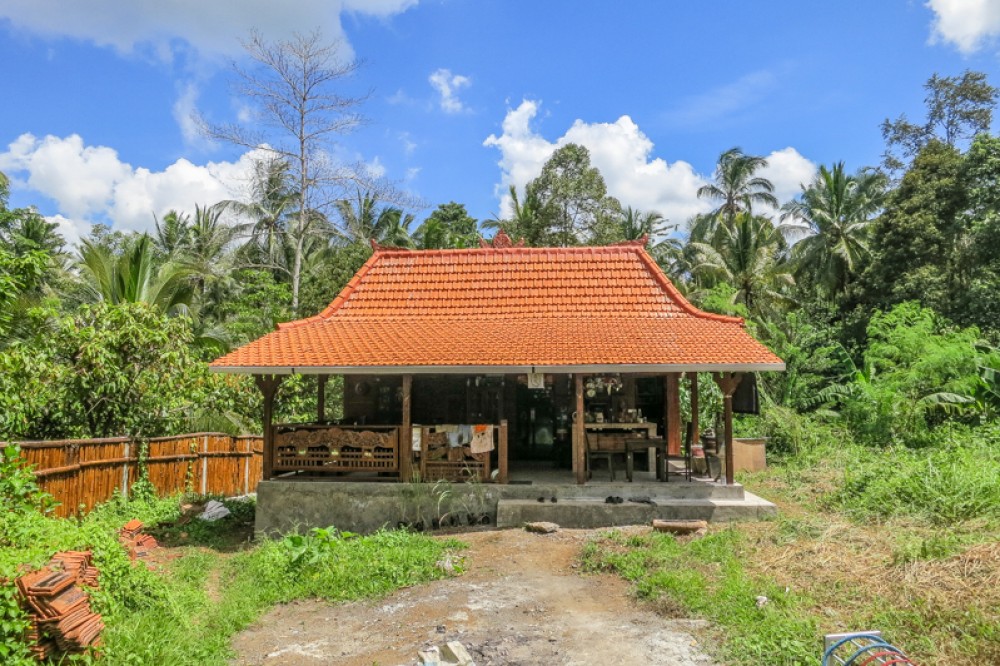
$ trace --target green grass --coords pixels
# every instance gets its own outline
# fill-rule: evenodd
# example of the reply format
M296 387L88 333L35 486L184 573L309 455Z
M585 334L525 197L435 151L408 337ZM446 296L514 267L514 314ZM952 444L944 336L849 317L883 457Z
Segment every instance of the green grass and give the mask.
M13 577L22 563L42 564L57 550L91 548L101 573L99 590L91 594L92 607L105 618L101 664L226 664L231 657L230 639L276 604L304 598L318 598L335 602L385 595L398 588L432 580L445 575L435 564L446 550L462 547L456 542L444 542L408 532L382 532L369 536L356 536L325 529L304 537L311 549L304 558L290 540L266 541L229 553L245 532L248 511L213 523L193 521L182 526L173 525L181 515L179 498L165 500L148 497L135 502L118 498L81 520L48 518L32 512L19 512L0 517L0 577ZM185 540L195 545L176 548L154 570L130 563L115 536L121 525L134 516L148 525L164 524L154 531L169 542L186 530ZM28 665L17 617L5 618L5 597L0 593L0 643L10 650L0 661L9 666ZM9 592L13 586L4 584L0 591Z
M700 617L711 621L722 638L718 656L735 664L787 666L816 663L815 623L799 598L768 579L749 575L740 561L746 555L741 535L737 530L727 529L685 542L667 534L651 534L624 540L612 533L610 538L589 543L584 549L583 560L588 570L612 570L633 582L639 597L660 603L661 608L678 615ZM766 596L769 602L759 608L756 602L757 596Z

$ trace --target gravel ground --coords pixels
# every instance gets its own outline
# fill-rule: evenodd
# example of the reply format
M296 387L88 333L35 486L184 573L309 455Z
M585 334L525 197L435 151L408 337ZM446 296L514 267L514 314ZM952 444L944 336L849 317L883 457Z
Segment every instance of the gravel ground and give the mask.
M714 664L701 650L700 637L704 624L696 620L668 620L630 599L627 584L615 575L580 573L575 562L581 547L593 530L564 530L548 535L530 534L520 529L459 534L470 547L463 553L465 574L401 591L381 600L332 605L316 601L300 602L278 607L233 640L239 665L261 664L266 666L331 664L396 666L416 664L419 649L455 640L462 643L479 666L592 665L641 666L704 666Z

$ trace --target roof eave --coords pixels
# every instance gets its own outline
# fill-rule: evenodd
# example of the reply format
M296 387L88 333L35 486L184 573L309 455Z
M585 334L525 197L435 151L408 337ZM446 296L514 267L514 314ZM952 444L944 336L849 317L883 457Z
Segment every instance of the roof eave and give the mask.
M344 375L465 374L590 373L668 373L691 372L780 372L786 369L785 363L695 363L673 364L591 364L569 365L433 365L397 366L209 366L212 372L234 374L314 375L325 374Z

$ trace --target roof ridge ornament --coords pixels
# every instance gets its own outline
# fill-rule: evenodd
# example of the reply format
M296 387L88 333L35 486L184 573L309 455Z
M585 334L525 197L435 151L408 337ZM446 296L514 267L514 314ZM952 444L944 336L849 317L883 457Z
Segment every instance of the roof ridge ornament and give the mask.
M525 247L525 240L523 237L515 244L502 227L501 227L495 235L492 240L487 240L483 238L479 238L480 247L484 249L506 249L514 247Z

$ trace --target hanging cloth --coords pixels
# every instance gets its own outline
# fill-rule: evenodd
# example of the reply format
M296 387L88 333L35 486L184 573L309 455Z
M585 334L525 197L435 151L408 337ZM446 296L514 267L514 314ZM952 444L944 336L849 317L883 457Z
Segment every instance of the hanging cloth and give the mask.
M473 454L485 453L494 450L493 433L493 425L475 425L473 429L472 439L470 449Z

